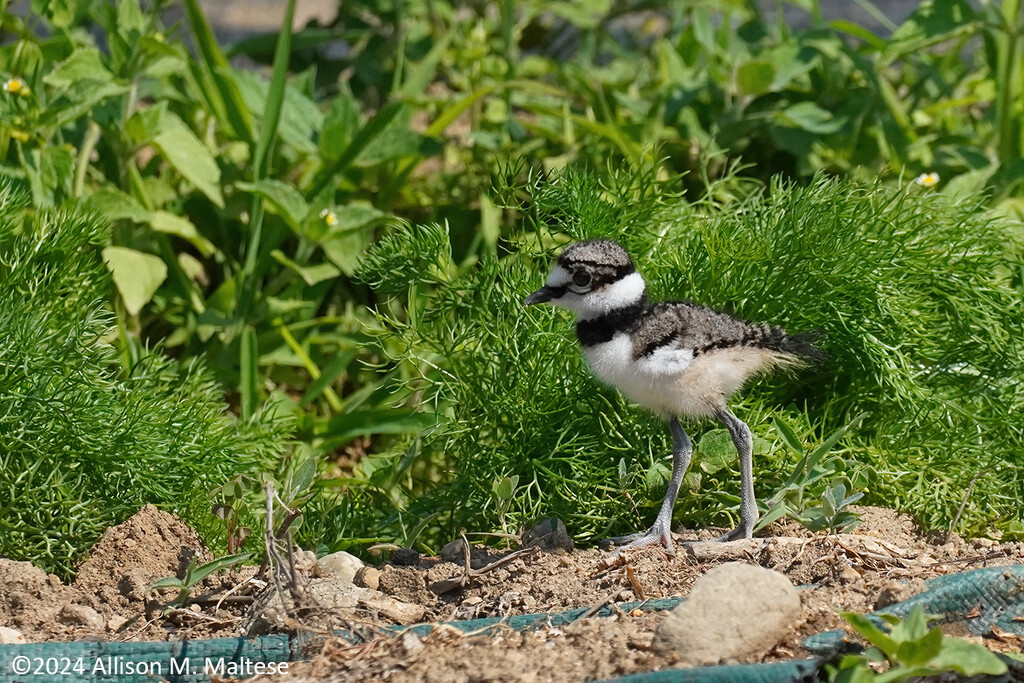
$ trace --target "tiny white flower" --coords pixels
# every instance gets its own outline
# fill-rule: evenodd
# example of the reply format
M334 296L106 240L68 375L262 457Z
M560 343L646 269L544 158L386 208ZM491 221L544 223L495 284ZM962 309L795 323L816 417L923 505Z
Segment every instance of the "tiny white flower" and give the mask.
M19 78L15 77L6 81L3 87L5 92L13 94L18 94L27 91L26 83Z
M324 222L327 226L332 227L336 225L338 221L335 213L331 210L326 208L320 212L320 217Z
M920 175L915 179L915 183L923 187L932 187L938 184L940 180L939 174L935 172L928 172Z

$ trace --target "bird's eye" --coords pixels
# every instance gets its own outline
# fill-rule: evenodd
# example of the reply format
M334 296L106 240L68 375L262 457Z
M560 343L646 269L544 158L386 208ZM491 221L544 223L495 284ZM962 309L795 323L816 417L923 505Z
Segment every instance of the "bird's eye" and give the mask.
M581 270L577 270L573 275L573 281L577 286L584 287L588 286L592 280L592 276L588 272Z

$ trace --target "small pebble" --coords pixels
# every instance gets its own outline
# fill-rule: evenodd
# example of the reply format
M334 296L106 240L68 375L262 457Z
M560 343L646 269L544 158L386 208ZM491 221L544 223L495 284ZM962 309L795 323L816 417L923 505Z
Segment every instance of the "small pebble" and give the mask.
M455 563L460 565L464 562L466 547L466 542L461 538L449 542L440 549L439 556L442 561Z
M320 577L331 577L339 579L344 583L352 584L357 572L364 567L364 563L358 558L344 551L340 551L323 556L317 561L315 574Z
M376 567L365 566L357 571L354 578L355 585L375 590L379 588L381 572Z
M411 631L407 631L402 636L401 642L403 647L408 655L416 654L424 648L422 641L416 634Z
M58 621L64 624L85 626L95 630L105 630L106 624L101 615L95 610L88 606L72 603L64 606L60 611L58 615Z
M0 626L0 645L16 645L25 644L26 640L23 634L19 631L12 628Z

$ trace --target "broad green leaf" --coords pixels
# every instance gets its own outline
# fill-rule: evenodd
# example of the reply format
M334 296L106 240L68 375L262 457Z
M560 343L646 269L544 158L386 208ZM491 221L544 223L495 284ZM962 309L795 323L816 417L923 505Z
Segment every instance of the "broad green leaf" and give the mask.
M830 112L823 109L813 102L805 101L790 106L778 113L775 117L781 125L794 127L814 133L821 134L829 134L837 132L845 125L845 119L835 119Z
M357 254L347 253L348 246L338 246L334 243L340 241L347 243L361 242L360 237L353 240L346 240L346 234L361 228L366 228L378 223L389 215L367 203L357 202L344 206L327 209L320 213L319 219L307 220L303 233L305 237L320 244L329 255L344 252L343 262L354 261Z
M1007 665L998 656L981 645L957 638L944 638L940 652L933 658L929 664L932 668L943 671L955 671L966 676L979 676L984 675L999 676L1007 673Z
M198 583L212 573L222 570L244 561L252 557L253 553L248 552L229 555L219 558L200 566L192 571L189 576L189 587Z
M354 276L361 262L361 258L367 247L371 244L372 240L369 230L348 230L348 231L332 233L326 238L321 240L320 245L327 258L349 277Z
M128 220L139 223L147 222L150 212L144 208L131 196L113 187L103 187L97 191L86 200L87 206L103 215L109 221Z
M307 457L294 469L289 478L287 489L288 499L285 501L290 504L297 498L307 491L316 478L318 470L318 465L316 457Z
M668 465L664 462L659 460L653 463L646 472L645 481L646 488L653 491L665 487L671 475L671 471Z
M855 613L842 613L843 618L852 626L855 631L884 653L889 660L893 661L897 653L898 643L894 640L880 628L867 616Z
M171 588L179 589L185 586L182 581L176 577L165 577L167 578L160 579L150 584L147 588L147 592L158 589Z
M173 126L158 133L152 141L164 157L179 173L212 201L217 207L224 208L224 202L220 187L220 170L211 152L190 130L183 126Z
M320 173L309 194L313 197L318 197L322 191L336 181L338 176L346 170L368 145L379 137L406 105L401 102L390 102L362 127L342 153L331 165L328 169Z
M727 466L739 457L729 433L726 429L714 429L704 434L699 443L697 450L700 456L699 465L704 472L712 474Z
M62 146L51 145L38 149L33 149L27 154L19 154L34 197L39 206L53 206L69 196L73 176L75 161L69 150Z
M420 150L423 138L412 131L410 123L415 110L411 107L403 104L402 108L394 118L369 142L356 159L356 163L362 166L371 166L397 158L416 155Z
M334 98L331 108L325 117L319 140L319 147L324 157L329 160L335 160L341 155L360 126L360 114L358 104L348 93L341 93Z
M781 418L777 416L773 418L773 423L777 431L784 442L799 455L803 455L804 449L802 441L795 433L789 425Z
M908 667L923 667L928 665L930 659L937 654L942 646L942 632L937 629L931 629L924 636L900 643L896 653L897 661ZM897 625L893 629L894 633L901 625Z
M236 186L240 189L252 193L269 201L275 212L280 215L294 232L301 233L303 225L309 213L309 206L300 192L288 184L275 179L266 179L255 182L239 182Z
M286 83L283 95L283 102L276 128L276 136L288 146L305 153L314 153L317 149L316 140L318 131L323 127L324 114L312 99L291 84ZM240 93L250 110L261 111L265 115L269 100L271 83L260 74L251 72L239 72L236 77Z
M776 93L789 87L795 79L811 71L821 60L821 55L817 50L809 46L801 46L796 44L788 43L774 48L762 54L760 58L772 64L775 74L770 89Z
M48 85L56 87L65 87L76 86L86 82L105 81L111 81L113 76L104 64L102 55L97 49L83 47L75 50L67 59L55 66L53 70L43 78L44 82Z
M115 284L129 313L137 316L167 277L167 268L164 262L158 257L127 248L112 246L104 249L102 253L103 259L111 273Z
M31 12L37 16L45 16L54 27L61 29L69 29L77 25L87 15L90 2L89 0L33 0L30 4Z
M124 38L134 40L138 38L140 34L144 32L146 28L146 21L139 4L138 0L120 0L117 4L117 21L119 30Z
M934 630L935 636L930 634L924 609L919 604L901 621L893 626L890 636L893 640L899 642L900 646L896 654L898 662L913 666L922 664L938 651L938 644L941 640L941 633L936 629ZM923 650L919 650L916 646L904 649L907 645L921 640ZM931 635L931 640L924 642ZM926 651L931 652L925 656Z
M161 101L152 106L140 109L132 114L125 125L125 130L135 144L142 144L150 141L164 128L176 124L184 127L184 122L167 123L166 119L167 115L167 101Z
M602 18L606 16L611 6L610 0L593 0L589 2L568 2L564 1L550 2L544 4L544 9L549 12L564 19L576 27L583 30L593 30L599 25Z
M754 530L756 532L766 527L766 526L787 514L788 509L784 500L780 499L771 506L760 518Z
M749 95L760 95L770 90L776 75L775 69L771 63L761 60L753 60L740 66L737 72L737 86L742 93Z
M149 215L147 223L156 231L181 237L189 242L198 249L204 256L212 256L216 251L216 247L207 239L199 233L195 225L187 218L165 211L154 211Z
M925 0L918 7L889 38L886 53L885 61L889 61L900 56L950 38L958 34L971 30L971 25L977 18L977 12L964 0Z

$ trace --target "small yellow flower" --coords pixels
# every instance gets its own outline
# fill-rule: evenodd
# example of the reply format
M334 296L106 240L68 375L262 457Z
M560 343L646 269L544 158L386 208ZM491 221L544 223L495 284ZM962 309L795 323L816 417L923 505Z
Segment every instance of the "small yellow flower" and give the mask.
M328 227L332 227L336 225L338 221L336 214L331 209L325 209L320 213L320 217Z
M929 173L924 173L917 177L914 182L919 185L927 188L932 187L938 184L940 180L939 174L935 172L927 172Z
M20 78L14 77L5 82L3 87L5 92L13 94L27 94L28 89L25 83Z

